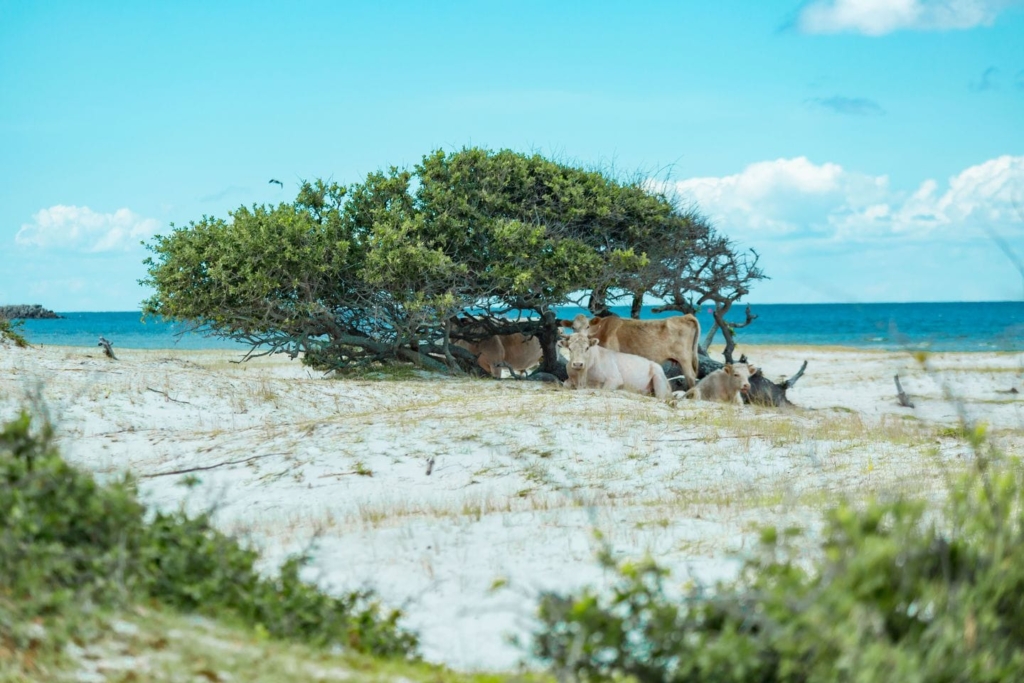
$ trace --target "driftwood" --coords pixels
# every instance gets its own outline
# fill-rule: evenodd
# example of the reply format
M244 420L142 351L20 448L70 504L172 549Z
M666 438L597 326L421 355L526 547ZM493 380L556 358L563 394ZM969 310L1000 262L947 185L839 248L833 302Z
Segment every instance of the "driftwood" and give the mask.
M167 399L174 402L184 404L193 405L187 401L180 400L170 397L168 393L151 387L146 387L146 390L163 395Z
M176 475L202 471L207 471L221 467L248 463L260 459L273 456L285 455L285 453L269 453L267 454L257 455L242 459L227 461L211 465L199 466L175 470L139 475L139 478L151 478Z
M908 395L903 389L900 382L898 374L894 375L894 379L897 391L897 398L900 406L904 407L915 408L914 404L910 399Z
M117 359L112 349L113 343L101 336L97 345L103 347L104 353L106 356L114 360L118 360Z

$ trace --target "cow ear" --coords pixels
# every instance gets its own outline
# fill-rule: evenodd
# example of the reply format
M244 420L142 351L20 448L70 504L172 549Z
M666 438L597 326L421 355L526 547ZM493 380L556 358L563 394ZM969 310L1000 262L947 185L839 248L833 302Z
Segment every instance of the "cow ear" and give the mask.
M748 367L749 375L753 376L754 375L759 371L758 368L752 365L748 365Z
M557 346L560 347L564 348L568 345L568 341L566 337L563 336L557 340Z
M562 319L558 319L557 324L559 328L572 327L574 322L568 320Z
M725 364L723 368L724 372L728 373L727 374L732 372L732 365L730 364Z
M598 344L600 340L597 338L592 337L590 338L589 339L589 346L592 347Z

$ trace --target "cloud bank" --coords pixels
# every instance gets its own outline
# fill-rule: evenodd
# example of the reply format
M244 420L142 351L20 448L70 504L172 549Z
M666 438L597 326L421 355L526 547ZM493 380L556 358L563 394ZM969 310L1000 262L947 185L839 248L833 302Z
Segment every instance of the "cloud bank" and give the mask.
M968 168L941 184L932 178L922 181L913 192L893 189L887 176L852 172L835 163L816 164L804 157L759 162L750 165L737 174L721 177L707 177L657 184L660 189L675 193L683 203L692 203L728 235L746 244L777 240L810 240L822 247L852 243L960 242L985 236L985 227L1020 234L1024 225L1024 156L1005 155Z
M21 246L90 253L125 251L137 247L140 241L152 237L161 226L156 219L142 217L127 208L122 208L112 213L98 213L87 207L56 205L36 212L31 223L23 224L15 237L15 242Z
M1013 4L1019 4L1018 0L812 0L804 5L798 15L796 22L798 28L805 33L822 34L847 32L878 36L901 30L959 30L991 25L1002 10Z
M822 108L838 114L860 116L881 115L885 113L884 109L875 101L865 98L854 98L839 96L834 96L826 98L810 98L804 102L810 106Z
M989 67L984 71L979 79L973 80L969 83L969 89L975 92L981 92L995 90L999 88L997 78L999 71L997 67Z

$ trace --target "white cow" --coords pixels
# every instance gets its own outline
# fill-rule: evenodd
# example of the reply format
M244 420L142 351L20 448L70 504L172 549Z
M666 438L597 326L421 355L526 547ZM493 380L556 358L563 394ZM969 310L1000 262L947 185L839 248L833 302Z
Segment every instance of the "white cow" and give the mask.
M660 365L640 356L611 350L599 345L599 340L591 337L585 332L579 332L560 338L558 345L569 350L569 359L567 365L568 379L564 385L575 388L593 387L614 390L622 388L639 393L652 394L663 401L672 395L665 373Z
M749 378L757 372L757 368L746 363L726 364L723 368L710 373L700 380L697 385L685 393L685 398L695 398L699 400L716 401L743 405L742 394L747 394L750 389Z
M692 388L697 384L698 362L698 342L700 335L700 324L694 315L673 316L661 319L640 320L620 317L616 315L589 318L579 313L573 320L559 320L560 327L571 327L575 333L586 332L589 336L599 339L601 346L617 351L638 355L656 362L672 361L679 365L687 381L687 388Z

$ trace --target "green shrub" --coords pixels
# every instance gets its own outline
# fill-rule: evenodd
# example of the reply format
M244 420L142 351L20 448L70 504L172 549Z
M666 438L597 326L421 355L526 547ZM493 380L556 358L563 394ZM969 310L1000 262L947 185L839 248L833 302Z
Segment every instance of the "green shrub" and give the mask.
M153 599L171 607L241 620L273 636L324 646L340 644L355 650L385 656L415 656L417 637L398 626L400 611L383 611L369 591L332 596L298 578L306 557L288 559L277 577L263 577L254 569L257 554L211 526L208 514L190 518L182 512L158 513L149 522L130 479L99 486L91 476L65 463L52 443L53 430L46 422L35 432L27 411L0 430L0 648L7 641L20 648L30 639L26 625L55 616L73 616L94 607L121 606L140 599Z
M0 341L5 340L9 340L14 343L16 347L24 348L29 345L25 337L21 334L20 329L23 325L23 321L19 320L15 321L10 320L0 314Z
M627 675L642 681L822 681L1007 681L1024 679L1024 471L1018 461L985 451L978 435L971 435L977 449L977 469L953 486L941 514L929 513L924 503L907 499L862 505L840 504L828 514L817 561L799 563L792 531L763 530L759 554L746 562L737 579L672 598L664 592L665 571L652 562L618 565L619 583L609 596L585 590L575 596L544 595L539 613L542 626L533 641L534 654L561 673L584 679L604 679Z

